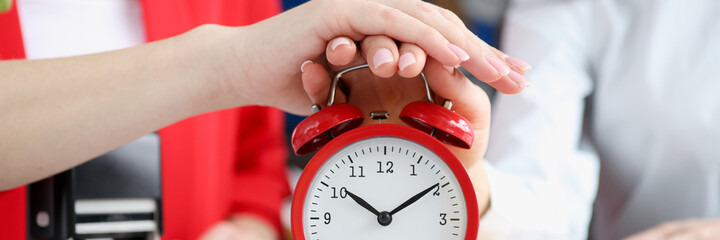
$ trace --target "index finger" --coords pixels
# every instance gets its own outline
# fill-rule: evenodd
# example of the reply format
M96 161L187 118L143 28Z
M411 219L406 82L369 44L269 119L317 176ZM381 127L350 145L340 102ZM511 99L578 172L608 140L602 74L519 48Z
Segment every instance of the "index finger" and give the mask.
M370 1L325 1L326 4L333 4L326 9L338 9L321 18L325 24L333 24L326 29L339 29L339 31L327 31L318 33L323 38L329 40L339 35L344 35L352 38L356 41L362 40L365 36L374 35L384 35L403 42L413 43L424 49L429 55L445 65L452 66L456 66L460 64L461 60L450 47L455 46L437 30L431 26L399 9L383 4ZM343 26L337 27L338 22L342 24L347 22L348 26ZM370 12L378 14L366 14Z
M530 67L527 64L517 67L513 64L508 62L506 55L500 51L493 48L478 37L463 25L461 20L453 13L446 9L425 2L413 0L374 0L392 7L399 9L408 14L421 20L432 28L436 29L451 42L455 44L460 49L464 50L469 57L467 61L463 61L461 65L478 79L484 82L491 83L497 81L506 82L501 84L504 87L497 89L504 93L514 93L519 92L524 88L519 85L510 85L511 81L507 77L512 69L521 74ZM525 62L518 59L511 59L513 63L520 64ZM440 62L447 66L458 66L456 65L449 65L440 60Z

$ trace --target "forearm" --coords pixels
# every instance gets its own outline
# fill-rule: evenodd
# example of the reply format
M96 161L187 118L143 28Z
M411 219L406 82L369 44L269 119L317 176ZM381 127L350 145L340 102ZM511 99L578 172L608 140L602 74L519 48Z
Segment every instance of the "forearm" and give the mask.
M0 167L0 190L11 188L67 169L157 129L186 117L219 108L221 100L209 98L213 95L222 96L211 91L212 85L208 84L215 73L205 70L214 64L209 56L213 54L217 41L224 41L222 36L208 36L220 33L214 29L198 29L174 38L133 48L91 55L48 60L0 62L0 113ZM202 41L192 39L202 37Z
M467 29L454 23L456 16L436 7L419 1L348 1L340 3L328 0L310 2L271 19L244 28L202 27L173 39L131 49L89 56L29 62L24 61L0 63L0 150L0 189L5 189L38 179L71 167L151 131L188 116L207 111L249 104L271 105L295 113L309 113L311 103L300 80L299 68L304 60L317 58L324 52L327 41L339 35L359 40L367 36L384 35L403 42L415 43L437 61L437 67L462 65L481 80L491 82L502 92L510 93L519 91L521 87L502 74L508 67L500 60L504 55L488 46L477 37L464 35ZM429 77L431 86L441 95L458 100L455 86Z

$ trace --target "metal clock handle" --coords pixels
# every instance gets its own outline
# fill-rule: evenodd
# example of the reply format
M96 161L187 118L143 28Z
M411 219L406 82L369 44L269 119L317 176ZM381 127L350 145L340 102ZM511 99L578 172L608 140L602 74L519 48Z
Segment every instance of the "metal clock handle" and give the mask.
M364 64L352 67L351 67L342 71L338 72L335 76L331 84L330 91L330 93L328 101L327 106L331 106L333 105L335 101L336 89L338 81L339 81L343 74L356 70L369 67L368 64ZM429 102L433 103L432 98L431 92L426 78L424 74L424 73L421 72L420 74L423 80L426 91L426 95L428 102Z

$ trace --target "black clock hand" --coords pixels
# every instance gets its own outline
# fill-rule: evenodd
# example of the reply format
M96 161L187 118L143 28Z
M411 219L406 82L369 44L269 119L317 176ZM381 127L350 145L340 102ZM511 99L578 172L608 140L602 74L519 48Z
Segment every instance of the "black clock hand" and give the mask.
M415 195L394 209L388 214L393 215L395 214L401 210L414 203L428 193L433 189L439 186L439 183L437 183L419 193Z
M346 193L357 203L377 216L380 215L380 212L373 207L363 199L360 197L346 190Z

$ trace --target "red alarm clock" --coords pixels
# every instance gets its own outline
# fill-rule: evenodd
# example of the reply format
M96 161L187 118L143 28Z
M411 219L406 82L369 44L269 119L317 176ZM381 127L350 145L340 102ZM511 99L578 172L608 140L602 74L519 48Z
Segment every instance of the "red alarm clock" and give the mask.
M452 104L446 100L442 107L432 102L431 94L425 76L421 73L428 100L413 102L404 107L399 116L402 121L411 127L381 122L388 117L387 111L374 111L368 116L379 124L360 126L364 119L361 110L349 103L334 103L336 86L342 75L350 71L366 68L366 64L340 71L332 82L328 107L321 109L316 105L312 107L315 113L297 125L292 136L292 145L295 153L300 155L319 150L308 164L300 178L293 199L291 220L294 239L302 240L371 239L466 239L477 239L479 213L475 192L467 172L458 159L444 144L448 144L469 149L474 139L472 127L465 118L450 110Z

